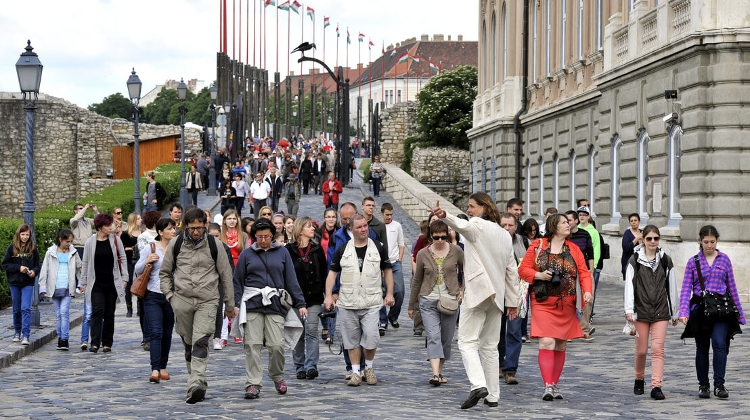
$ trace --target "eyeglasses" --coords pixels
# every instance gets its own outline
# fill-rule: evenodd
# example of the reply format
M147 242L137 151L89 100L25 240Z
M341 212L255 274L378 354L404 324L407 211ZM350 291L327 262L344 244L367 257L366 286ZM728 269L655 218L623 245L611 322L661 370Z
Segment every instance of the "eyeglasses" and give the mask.
M656 236L658 237L646 237L644 238L645 240L650 242L653 241L659 241L660 239L660 237Z
M432 236L433 241L446 241L448 238L448 236L446 235L444 236Z
M115 213L113 214L120 215L124 213L121 211L117 212L113 212Z
M206 230L206 227L188 227L187 230L192 233L197 232L202 232Z
M271 235L256 235L256 240L269 240L273 238L273 236Z

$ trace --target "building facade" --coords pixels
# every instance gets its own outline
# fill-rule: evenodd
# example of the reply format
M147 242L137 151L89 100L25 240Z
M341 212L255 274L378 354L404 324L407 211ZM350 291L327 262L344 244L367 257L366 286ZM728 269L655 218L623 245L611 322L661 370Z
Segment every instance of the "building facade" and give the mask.
M698 248L698 231L705 224L715 225L721 234L721 250L733 257L737 279L749 278L750 270L737 262L749 257L750 221L750 187L741 181L749 165L750 110L744 106L750 87L746 79L750 65L750 3L727 0L479 0L479 91L474 106L474 123L470 133L474 189L490 192L500 204L517 195L523 200L527 216L541 220L545 209L553 206L562 211L575 208L576 199L587 198L591 203L597 225L612 249L612 258L605 268L606 275L620 276L621 233L627 228L627 214L638 213L643 223L659 226L664 246L681 269ZM744 301L750 299L750 279L738 283Z

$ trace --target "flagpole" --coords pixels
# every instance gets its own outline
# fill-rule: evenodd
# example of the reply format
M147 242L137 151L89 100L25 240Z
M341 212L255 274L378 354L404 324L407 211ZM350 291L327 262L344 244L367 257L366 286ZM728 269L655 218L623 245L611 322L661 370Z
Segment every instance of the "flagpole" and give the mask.
M290 46L291 32L290 34L291 19L290 14L291 16L291 11L287 9L288 19L288 27L287 42L288 46L287 55L287 74L289 75L291 74L290 59L290 53L291 49Z
M276 71L278 74L279 70L279 28L278 9L278 5L275 5L276 13Z
M314 10L312 15L313 33L313 43L315 43L316 36L315 19ZM315 82L315 72L313 71L312 74L312 84L316 83ZM312 50L313 56L314 59L315 57L315 49ZM313 70L314 70L315 66L315 65L314 61L312 65Z
M238 41L239 42L238 47L238 61L241 61L241 49L242 29L242 13L241 8L242 4L242 0L239 0L239 23L238 28L239 32Z
M337 21L336 34L336 68L340 67L339 66L339 40L340 36L339 29L339 24Z
M369 99L372 99L372 70L371 49L371 40L370 38L368 45L368 56L369 66L368 64L369 70Z
M302 13L297 13L300 15L301 19L301 43L304 42L304 14ZM300 62L300 77L302 77L303 71L303 64L304 63ZM300 113L302 113L302 110L299 110Z
M326 57L325 51L326 47L325 43L326 41L325 37L326 31L326 18L324 15L323 40L323 56L322 61L324 61L325 63ZM325 85L326 77L326 73L328 72L323 71L323 80L320 84Z
M267 16L265 7L264 6L263 13L263 69L267 69Z
M257 4L255 1L253 4L253 45L254 43L253 50L253 60L252 65L256 67L256 56L257 30L256 26L257 18Z
M385 57L384 40L382 43L382 51L383 51L381 63L382 64L381 77L381 102L385 102L384 89L385 82L384 73L385 61Z
M250 0L247 0L246 5L246 56L245 63L249 63L249 10ZM254 4L255 6L255 1Z
M358 36L358 96L361 96L361 70L362 66L361 57L361 48L362 40L361 33L359 33Z

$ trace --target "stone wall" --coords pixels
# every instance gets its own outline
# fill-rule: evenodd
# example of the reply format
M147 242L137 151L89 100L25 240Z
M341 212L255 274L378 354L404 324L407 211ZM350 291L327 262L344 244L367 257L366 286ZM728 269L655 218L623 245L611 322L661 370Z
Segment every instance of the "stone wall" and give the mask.
M41 94L35 111L34 134L34 199L37 209L75 199L84 195L99 191L117 181L102 179L92 179L90 173L105 175L108 168L112 168L112 147L117 145L113 133L122 145L132 140L133 124L123 121L115 121L110 131L110 119L81 108L62 99ZM0 92L0 131L6 136L0 144L0 217L21 217L24 198L25 148L26 117L20 93ZM180 126L158 126L140 123L139 128L142 139L180 133ZM198 130L186 128L186 148L200 150L200 134Z
M438 200L442 208L449 213L456 215L463 212L451 203L447 198L440 195L415 179L401 169L394 165L386 163L384 164L387 174L382 183L383 187L389 194L408 214L411 218L417 222L425 219L427 214L426 210L434 207Z
M405 140L409 137L417 135L416 124L416 117L417 101L409 101L396 104L383 110L380 119L380 132L379 149L382 162L399 166L403 163L404 154L403 145Z
M417 147L413 150L411 169L414 178L421 183L447 199L452 203L460 208L465 208L471 191L471 174L470 155L469 151L454 148L436 147Z

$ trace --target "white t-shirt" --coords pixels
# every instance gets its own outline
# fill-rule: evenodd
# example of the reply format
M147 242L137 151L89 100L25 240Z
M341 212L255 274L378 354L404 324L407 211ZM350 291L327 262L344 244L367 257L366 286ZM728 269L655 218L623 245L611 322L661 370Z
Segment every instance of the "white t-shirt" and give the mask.
M259 184L256 179L252 184L250 188L250 192L252 197L257 200L263 200L267 199L271 191L270 185L267 182L263 181Z
M395 220L385 225L387 234L387 242L389 247L388 252L389 259L391 263L398 261L399 253L399 248L403 248L405 245L402 225Z

